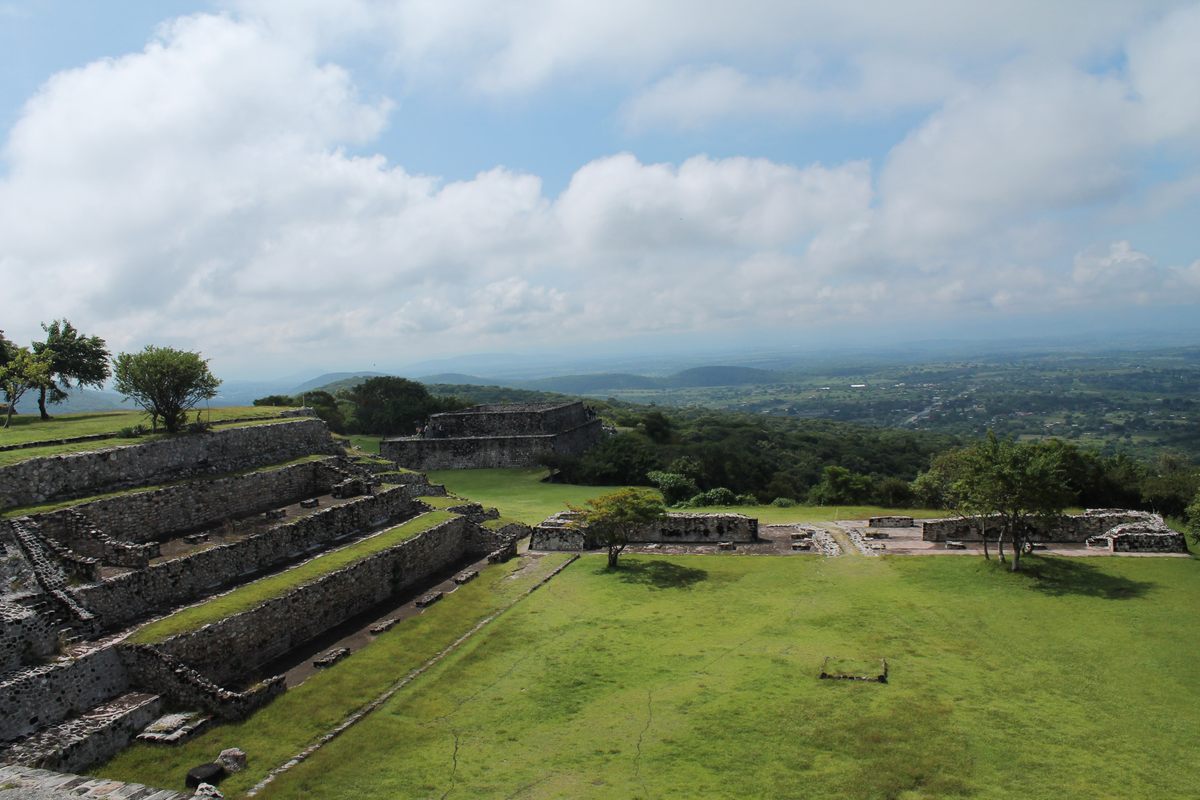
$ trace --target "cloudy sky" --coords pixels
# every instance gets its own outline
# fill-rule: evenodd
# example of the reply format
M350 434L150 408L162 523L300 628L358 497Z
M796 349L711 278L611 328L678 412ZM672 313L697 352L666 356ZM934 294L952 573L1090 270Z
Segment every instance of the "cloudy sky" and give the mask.
M1132 304L1142 319L1186 320L1200 302L1200 3L1148 0L875 1L561 0L231 0L227 2L0 0L0 327L19 342L35 337L40 321L63 316L122 351L153 342L201 350L225 376L280 375L316 368L392 367L441 355L575 346L619 350L662 342L769 339L777 344L884 326L1034 332L1058 319L1104 321Z

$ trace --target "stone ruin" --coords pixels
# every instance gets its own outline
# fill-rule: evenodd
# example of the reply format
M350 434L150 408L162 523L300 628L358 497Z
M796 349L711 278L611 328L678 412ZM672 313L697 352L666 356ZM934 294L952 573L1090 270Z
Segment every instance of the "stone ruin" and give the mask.
M634 543L718 544L725 543L751 543L759 540L757 520L740 514L720 513L671 513L662 521L641 526L629 539ZM551 551L577 551L595 549L601 545L588 537L586 527L578 524L579 512L563 511L553 515L534 527L530 544L530 550Z
M1170 529L1159 514L1144 511L1115 509L1089 509L1080 514L1067 514L1050 523L1036 521L1026 532L1026 540L1035 543L1084 543L1091 547L1101 547L1113 552L1187 552L1186 542L1182 533ZM951 542L980 541L982 528L978 517L954 517L942 519L927 520L922 523L922 537L924 541ZM985 520L990 538L994 538L1000 527L1000 517L990 517Z
M419 473L396 470L384 462L349 458L319 419L303 417L59 456L27 459L0 470L0 605L0 763L77 773L110 758L136 737L170 743L201 729L208 720L240 720L287 689L283 675L252 681L260 670L363 612L419 594L434 574L471 566L485 557L510 558L528 527L513 524L494 529L479 524L497 514L465 501L449 509L454 515L384 549L288 589L284 595L153 643L129 643L125 637L143 623L267 575L278 573L333 547L350 544L430 511L421 498L447 494ZM169 709L177 724L155 724Z
M423 470L538 466L544 454L578 456L604 436L601 422L590 407L576 401L567 403L478 405L463 411L433 414L416 436L385 439L380 446L381 456L404 467Z

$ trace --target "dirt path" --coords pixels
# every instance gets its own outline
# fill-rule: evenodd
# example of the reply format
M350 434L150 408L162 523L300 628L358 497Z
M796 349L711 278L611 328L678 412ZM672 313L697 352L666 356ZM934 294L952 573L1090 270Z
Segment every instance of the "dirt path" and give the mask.
M814 523L828 531L842 549L842 555L850 557L862 557L862 554L849 537L843 528L836 523L826 522Z

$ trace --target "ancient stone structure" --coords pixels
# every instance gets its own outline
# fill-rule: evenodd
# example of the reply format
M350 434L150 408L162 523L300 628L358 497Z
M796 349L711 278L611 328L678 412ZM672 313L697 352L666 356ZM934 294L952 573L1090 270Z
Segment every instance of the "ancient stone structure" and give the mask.
M868 523L868 527L875 528L889 528L914 527L914 518L906 516L878 516L869 518Z
M1026 540L1033 542L1086 543L1106 547L1114 552L1186 552L1186 544L1182 535L1168 528L1160 515L1145 511L1110 509L1089 509L1081 514L1063 515L1052 523L1036 522L1026 531ZM944 518L922 522L922 538L926 541L981 541L983 527L978 518L968 517ZM999 517L989 517L984 520L990 539L998 535L1001 523Z
M297 573L296 584L256 605L154 643L131 643L128 627L256 579L284 571L332 547L357 543L431 510L420 498L446 494L421 474L387 468L374 472L344 456L320 420L304 418L220 430L71 455L29 459L0 469L0 506L20 508L45 501L67 506L0 520L0 761L77 772L110 757L143 732L169 706L186 722L177 733L150 735L170 742L212 719L239 720L285 690L285 677L276 675L241 691L258 669L384 601L419 588L429 577L490 555L510 558L528 527L499 523L497 513L464 500L413 535L356 550L364 555L321 574Z
M422 435L383 440L380 447L380 455L405 467L416 469L447 469L536 466L543 454L578 455L601 439L603 432L600 420L581 401L561 404L498 405L479 405L464 411L431 415Z
M630 541L638 543L688 543L753 542L758 540L758 520L739 514L671 513L664 521L641 526L630 537ZM529 549L538 550L562 550L569 551L595 549L600 544L588 538L586 528L577 525L578 516L576 512L564 511L551 516L534 528Z

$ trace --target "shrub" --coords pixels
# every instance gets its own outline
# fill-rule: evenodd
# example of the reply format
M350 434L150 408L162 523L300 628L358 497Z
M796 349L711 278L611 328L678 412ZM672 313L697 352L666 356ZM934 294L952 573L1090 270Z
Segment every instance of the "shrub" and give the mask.
M683 506L690 507L721 506L737 504L738 498L731 490L723 487L719 487L704 492L698 493L687 501Z
M771 501L770 505L779 508L791 508L798 505L797 501L791 498L785 497L778 497Z
M741 505L754 506L759 505L759 501L755 495L750 493L738 494L736 500L736 505Z
M675 505L681 503L698 493L699 490L694 480L682 474L654 470L647 473L646 478L660 490L667 505Z

